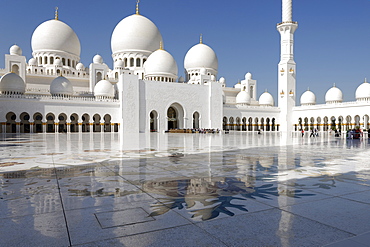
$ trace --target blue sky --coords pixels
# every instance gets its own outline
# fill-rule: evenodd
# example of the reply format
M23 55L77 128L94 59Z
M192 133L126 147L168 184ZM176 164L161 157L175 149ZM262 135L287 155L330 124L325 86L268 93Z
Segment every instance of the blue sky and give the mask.
M179 75L184 75L183 62L185 54L191 47L199 42L199 35L203 33L203 42L215 50L219 60L219 77L226 77L228 87L232 86L244 77L245 73L251 72L258 83L258 96L267 89L277 101L277 66L280 54L280 38L275 25L281 21L281 0L237 0L233 1L219 0L141 0L140 13L152 20L160 30L164 40L164 48L172 54L178 63ZM370 8L370 0L293 0L293 19L300 24L295 36L295 58L297 65L297 105L300 96L308 87L316 94L318 103L323 103L326 91L335 83L343 92L345 101L354 101L355 89L363 82L365 77L370 78L370 19L368 15ZM0 11L0 54L7 54L11 45L16 44L22 48L27 60L31 58L31 36L36 27L44 21L54 18L54 7L59 6L59 19L73 28L81 42L81 62L87 67L95 54L100 54L108 65L112 67L110 40L113 29L121 19L135 13L136 0L113 0L103 1L39 0L35 1L13 0L2 0L2 7ZM0 58L0 67L4 68L4 58Z

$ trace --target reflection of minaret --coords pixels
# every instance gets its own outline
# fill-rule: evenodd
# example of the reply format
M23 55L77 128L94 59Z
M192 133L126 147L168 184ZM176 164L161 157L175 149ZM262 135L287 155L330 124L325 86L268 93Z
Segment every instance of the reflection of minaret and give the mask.
M295 105L296 91L296 64L294 60L294 33L298 27L297 22L292 22L292 0L282 0L282 22L277 25L277 30L279 31L281 38L281 55L280 62L278 66L278 105L281 111L280 118L280 130L284 132L288 132L292 131L292 109Z

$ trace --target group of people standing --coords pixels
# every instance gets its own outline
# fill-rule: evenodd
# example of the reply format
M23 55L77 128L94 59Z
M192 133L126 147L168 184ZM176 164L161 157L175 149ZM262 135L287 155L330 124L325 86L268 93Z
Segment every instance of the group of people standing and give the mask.
M310 137L318 137L318 131L315 127L315 129L311 129L310 132ZM302 137L303 137L305 133L304 129L301 130Z

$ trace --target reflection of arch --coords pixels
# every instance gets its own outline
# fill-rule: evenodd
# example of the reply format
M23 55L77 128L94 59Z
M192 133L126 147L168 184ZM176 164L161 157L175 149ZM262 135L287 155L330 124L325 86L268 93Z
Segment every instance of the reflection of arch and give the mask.
M150 113L150 131L153 132L157 132L158 130L158 113L154 110L153 109Z
M7 118L6 125L6 133L16 133L16 116L14 112L8 112L6 115L6 120Z
M75 113L73 113L70 117L70 132L79 132L78 127L78 115Z
M168 130L173 129L180 129L184 128L183 123L184 115L184 111L182 106L178 103L174 103L168 108L167 113Z
M51 133L55 132L55 115L52 113L48 113L46 116L46 132Z
M66 128L67 122L67 115L63 113L59 114L58 118L59 122L58 127L58 129L59 127L58 132L62 133L60 132L67 132L67 126Z
M85 114L82 115L82 132L89 132L90 130L90 124L89 126L90 117L89 115L85 113Z
M30 115L28 113L24 112L22 114L21 112L20 119L21 120L20 131L22 133L30 133L30 124L29 119L30 121Z
M41 133L43 132L42 121L43 118L42 114L37 112L33 115L34 125L34 133Z
M198 112L194 112L193 115L193 129L198 129L199 127L199 120L200 116Z
M104 132L111 132L111 116L108 114L107 113L104 117Z
M101 130L100 122L101 118L99 114L95 114L93 117L93 132L100 132Z
M224 117L223 120L223 130L227 130L227 117Z

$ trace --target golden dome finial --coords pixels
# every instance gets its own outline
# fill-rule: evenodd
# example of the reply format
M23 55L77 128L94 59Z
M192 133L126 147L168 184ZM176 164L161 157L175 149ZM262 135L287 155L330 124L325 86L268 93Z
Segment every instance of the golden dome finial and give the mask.
M203 36L204 35L200 34L200 44L203 44Z
M55 7L55 20L58 20L59 19L58 12L58 7Z
M163 50L163 41L160 41L160 48L158 49Z
M139 6L140 0L137 0L136 5L136 14L139 15L140 15L139 10Z

